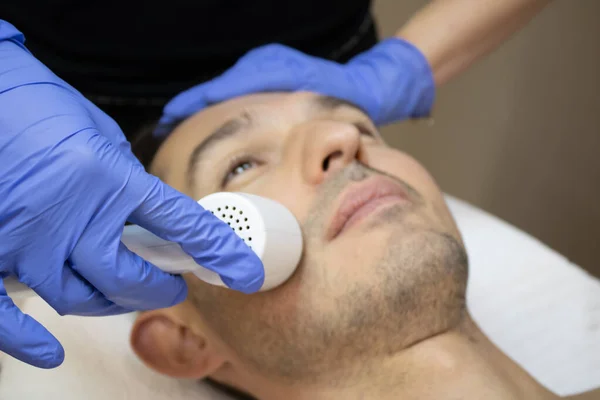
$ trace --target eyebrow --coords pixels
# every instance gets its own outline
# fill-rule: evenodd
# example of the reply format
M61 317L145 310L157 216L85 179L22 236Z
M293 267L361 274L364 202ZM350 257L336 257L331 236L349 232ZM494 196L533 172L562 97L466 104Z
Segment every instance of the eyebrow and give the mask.
M251 114L246 111L241 114L228 120L211 132L206 139L197 145L192 152L188 162L187 174L186 178L191 188L193 182L194 174L196 167L205 154L212 148L223 142L237 138L242 133L254 125L254 121ZM344 107L352 108L364 114L364 110L351 102L330 96L317 96L312 102L314 106L321 110L328 111L333 111L339 108Z

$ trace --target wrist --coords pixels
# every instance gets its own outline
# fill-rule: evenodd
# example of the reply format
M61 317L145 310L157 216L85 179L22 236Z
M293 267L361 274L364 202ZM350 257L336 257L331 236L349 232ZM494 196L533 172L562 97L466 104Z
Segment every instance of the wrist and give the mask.
M348 65L358 79L354 79L362 84L362 97L364 97L364 105L371 118L379 125L411 118L415 119L429 116L432 108L435 96L435 85L430 65L424 55L412 44L400 38L390 38L380 42L371 49L350 61Z
M382 50L386 52L396 65L398 74L409 81L404 86L404 90L409 90L408 94L397 93L396 96L406 97L411 99L411 107L408 113L407 117L416 119L419 118L426 118L430 116L435 98L435 82L432 67L425 55L419 48L412 43L402 38L392 37L381 42Z

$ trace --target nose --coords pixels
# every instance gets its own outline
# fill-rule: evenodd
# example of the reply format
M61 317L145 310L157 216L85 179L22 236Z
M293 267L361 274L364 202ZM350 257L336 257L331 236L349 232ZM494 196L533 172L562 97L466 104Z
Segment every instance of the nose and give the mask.
M357 127L349 123L330 121L315 121L301 128L305 132L297 132L304 138L302 159L303 175L306 182L313 185L317 185L323 182L329 176L341 170L354 161L358 159L360 150L361 142L360 133Z

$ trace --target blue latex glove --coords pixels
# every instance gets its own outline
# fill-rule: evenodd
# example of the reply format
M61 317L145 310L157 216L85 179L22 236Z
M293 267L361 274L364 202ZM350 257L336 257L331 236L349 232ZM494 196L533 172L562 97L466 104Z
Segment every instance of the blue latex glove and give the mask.
M174 190L146 172L130 151L130 147L117 124L74 89L56 76L30 54L23 45L23 37L12 25L0 20L0 259L0 278L12 275L33 289L60 314L100 316L138 310L168 307L186 298L187 288L183 279L163 272L129 251L120 241L125 221L129 219L164 239L176 242L201 265L220 274L228 286L247 293L257 291L265 280L261 260L223 223L190 198ZM65 356L61 345L42 325L20 311L8 296L0 279L0 350L32 365L48 368L58 366Z
M369 50L355 57L346 64L342 64L309 56L283 45L268 45L251 51L241 58L232 68L216 79L194 87L178 95L166 105L156 134L163 135L174 125L205 107L234 97L255 92L284 91L311 91L343 99L358 105L378 124L426 116L430 113L434 99L435 87L431 70L427 60L417 48L406 41L396 38L392 38L381 42Z

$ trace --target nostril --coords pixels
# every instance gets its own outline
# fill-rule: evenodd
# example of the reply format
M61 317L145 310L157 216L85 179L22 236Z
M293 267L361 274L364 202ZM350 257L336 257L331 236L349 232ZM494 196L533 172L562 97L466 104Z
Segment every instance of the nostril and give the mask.
M342 156L343 155L342 151L340 151L338 150L327 156L323 161L322 165L323 171L327 171L329 169L330 163L331 160Z

